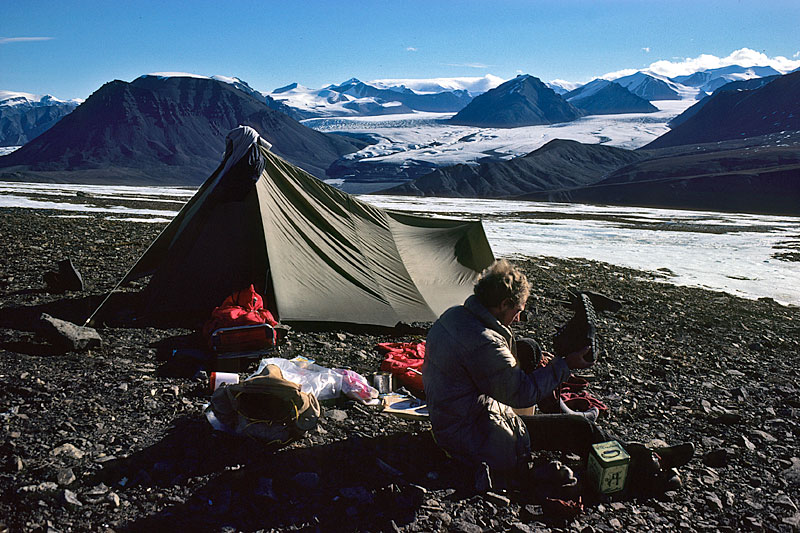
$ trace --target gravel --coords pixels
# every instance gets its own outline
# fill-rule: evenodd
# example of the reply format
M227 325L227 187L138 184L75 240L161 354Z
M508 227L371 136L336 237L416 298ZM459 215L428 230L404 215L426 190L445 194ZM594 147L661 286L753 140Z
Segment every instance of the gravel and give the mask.
M344 399L326 402L320 424L303 439L279 450L211 430L201 412L209 398L207 377L164 377L157 355L167 346L186 339L192 329L97 327L103 344L80 351L65 351L35 333L41 313L80 324L162 229L162 225L107 220L98 216L62 218L55 212L0 208L0 424L0 531L140 531L144 530L255 531L798 531L800 524L800 391L797 364L800 342L798 308L782 306L769 299L747 300L717 292L670 285L659 275L596 262L547 258L517 258L534 285L530 321L516 329L549 345L555 327L567 320L565 285L603 293L624 303L621 312L600 316L601 354L596 365L585 373L591 392L610 407L599 423L626 440L693 441L697 447L696 459L680 469L684 487L657 498L605 501L587 496L582 513L565 521L545 512L540 501L528 491L474 491L475 475L449 460L433 443L427 422L398 419ZM305 355L323 366L352 369L365 375L377 371L382 357L374 348L377 342L419 340L422 336L356 333L342 330L304 331L294 328L279 355ZM86 291L48 294L41 276L68 256L84 276ZM557 456L580 476L583 470L577 458Z

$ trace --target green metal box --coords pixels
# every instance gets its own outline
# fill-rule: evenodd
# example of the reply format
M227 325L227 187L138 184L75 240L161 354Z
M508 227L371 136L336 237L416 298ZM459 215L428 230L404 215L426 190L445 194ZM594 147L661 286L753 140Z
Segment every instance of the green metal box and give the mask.
M630 460L630 456L620 444L615 440L592 445L588 461L588 475L594 486L600 493L611 494L619 491L624 488Z

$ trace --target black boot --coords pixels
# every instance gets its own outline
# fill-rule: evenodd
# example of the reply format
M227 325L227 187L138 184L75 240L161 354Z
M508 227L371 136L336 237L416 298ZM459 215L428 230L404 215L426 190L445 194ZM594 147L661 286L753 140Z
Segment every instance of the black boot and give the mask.
M596 314L589 296L583 293L579 293L575 295L571 294L572 306L575 312L574 316L563 326L559 329L553 339L554 352L559 356L564 357L587 346L591 347L590 351L585 357L587 361L593 361L597 355L596 327L597 321Z
M653 448L652 451L658 455L663 470L666 470L682 466L688 463L693 457L695 450L694 444L690 442L685 442L680 444L666 447L661 447Z

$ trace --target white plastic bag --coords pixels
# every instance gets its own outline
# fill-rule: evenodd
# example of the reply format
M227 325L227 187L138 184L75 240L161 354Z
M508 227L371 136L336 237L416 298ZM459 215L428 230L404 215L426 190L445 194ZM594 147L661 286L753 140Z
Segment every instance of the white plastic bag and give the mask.
M366 378L351 370L341 369L330 369L316 364L311 360L304 357L296 357L290 360L279 358L268 358L261 361L257 370L251 377L259 374L270 364L277 366L281 369L284 379L299 384L303 392L314 394L319 401L336 398L342 394L352 399L368 403L378 398L378 390L370 386Z
M290 360L279 358L270 358L262 359L258 368L252 377L258 374L271 364L277 366L281 369L284 379L299 384L303 392L313 394L321 401L338 397L342 392L342 375L334 370L317 365L312 361L301 357L297 357Z

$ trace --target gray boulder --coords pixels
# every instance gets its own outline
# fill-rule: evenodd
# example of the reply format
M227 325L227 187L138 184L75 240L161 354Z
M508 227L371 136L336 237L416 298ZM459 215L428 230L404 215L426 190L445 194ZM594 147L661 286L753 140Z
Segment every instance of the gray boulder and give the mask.
M37 326L37 333L42 337L54 345L67 351L83 351L102 346L102 340L96 330L92 328L78 326L70 322L55 318L45 313L40 316Z

